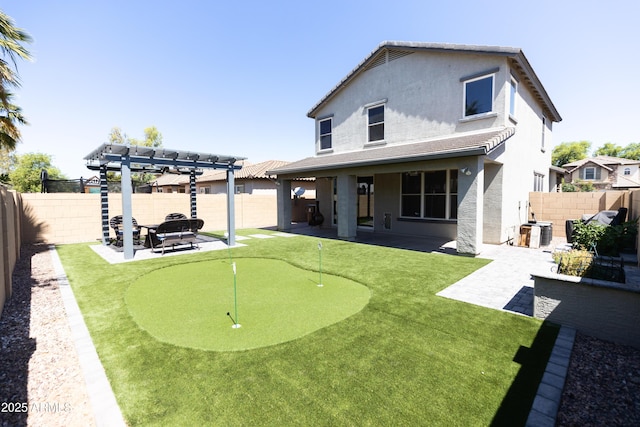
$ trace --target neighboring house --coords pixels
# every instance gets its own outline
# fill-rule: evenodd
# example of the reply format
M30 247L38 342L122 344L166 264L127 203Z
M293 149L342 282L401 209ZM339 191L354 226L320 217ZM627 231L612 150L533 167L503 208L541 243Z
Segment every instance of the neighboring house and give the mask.
M242 169L235 173L235 194L249 194L276 195L277 182L274 178L267 174L268 170L285 166L291 162L275 160L270 160L264 162L253 164L245 163ZM218 172L213 171L204 174L196 178L196 188L198 193L211 194L224 193L226 190L226 174L224 171ZM315 187L314 180L308 178L295 181L293 189L300 188L305 189L299 194L303 194L306 199L315 199Z
M165 172L150 183L153 192L176 193L189 193L189 175L180 174L180 173Z
M83 180L84 189L84 193L100 193L100 181L99 177L95 176L91 176L93 177Z
M404 42L383 42L309 111L308 116L316 121L315 155L273 170L280 182L278 227L283 230L290 227L289 203L285 203L293 180L315 176L319 209L325 218L323 226L335 226L340 238L351 239L361 230L385 233L432 236L456 239L458 252L474 255L479 253L482 243L501 243L516 237L520 224L527 221L528 194L533 190L549 191L549 172L552 123L561 121L561 117L522 51L516 48Z
M267 170L284 166L290 163L285 161L272 160L254 164L244 161L242 169L236 171L234 175L234 194L249 194L276 195L276 180L267 174ZM201 194L226 194L227 189L226 185L227 175L225 170L219 171L207 171L196 177L196 193ZM161 192L189 192L189 176L169 173L165 173L152 184ZM295 181L293 190L300 188L305 190L297 193L307 199L315 199L315 184L311 177ZM292 192L291 197L296 196Z
M634 189L640 187L640 161L607 156L595 156L563 165L563 168L567 170L567 177L566 182L590 182L597 190L604 190L613 189L617 190Z

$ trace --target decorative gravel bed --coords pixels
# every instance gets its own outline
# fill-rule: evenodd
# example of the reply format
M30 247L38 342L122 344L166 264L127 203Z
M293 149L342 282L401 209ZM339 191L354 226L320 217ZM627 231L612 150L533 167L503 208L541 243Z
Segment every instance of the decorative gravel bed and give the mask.
M570 364L556 423L557 426L640 426L640 351L632 347L619 345L577 333L571 357Z
M88 398L84 376L81 369L55 275L48 245L23 245L20 258L13 273L13 296L5 304L0 321L0 406L0 426L95 426L94 416Z
M74 346L47 245L23 245L21 256L13 274L14 295L6 303L0 319L0 406L0 426L26 425L31 426L91 426L95 424L76 350ZM640 350L589 337L578 333L575 342L557 421L558 426L640 425ZM26 403L27 412L6 409L24 409Z

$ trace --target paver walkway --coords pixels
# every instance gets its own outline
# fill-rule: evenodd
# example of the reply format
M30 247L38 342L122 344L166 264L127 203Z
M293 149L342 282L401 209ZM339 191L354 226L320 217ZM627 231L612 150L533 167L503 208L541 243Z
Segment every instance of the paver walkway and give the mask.
M514 312L530 316L533 316L533 280L530 273L553 267L551 252L557 247L564 248L564 241L560 241L547 247L536 249L503 245L484 245L480 257L494 260L489 264L441 291L436 295L494 309Z

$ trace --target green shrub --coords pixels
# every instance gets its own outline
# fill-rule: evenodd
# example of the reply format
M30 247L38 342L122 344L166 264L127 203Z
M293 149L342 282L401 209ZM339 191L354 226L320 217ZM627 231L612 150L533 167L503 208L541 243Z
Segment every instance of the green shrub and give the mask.
M628 247L632 247L638 230L637 220L626 222L620 225L608 226L593 222L588 224L579 221L574 223L573 245L576 249L592 251L595 249L599 255L619 256L620 251Z

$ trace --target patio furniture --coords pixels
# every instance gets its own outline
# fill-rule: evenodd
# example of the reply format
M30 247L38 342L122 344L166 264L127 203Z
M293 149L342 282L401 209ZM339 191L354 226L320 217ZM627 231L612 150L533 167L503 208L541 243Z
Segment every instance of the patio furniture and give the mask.
M190 219L179 219L166 221L158 225L155 229L149 227L149 242L151 246L151 250L155 251L159 246L162 250L163 255L167 247L175 248L176 246L190 244L192 249L196 242L196 248L200 248L197 244L197 233L203 227L204 223L203 219L192 218Z
M123 219L122 215L118 215L110 218L110 227L113 228L116 236L116 240L115 242L116 246L122 246L123 240ZM133 238L135 244L139 244L140 236L140 228L135 218L132 218Z
M179 213L171 213L167 215L166 214L165 221L179 219L187 219L187 217L185 214Z

